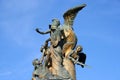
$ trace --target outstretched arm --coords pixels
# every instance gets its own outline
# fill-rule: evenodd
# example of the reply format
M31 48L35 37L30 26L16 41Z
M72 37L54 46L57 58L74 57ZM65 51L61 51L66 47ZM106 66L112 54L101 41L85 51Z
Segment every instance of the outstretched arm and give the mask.
M37 32L41 34L46 34L50 33L50 30L49 30L45 32L40 31L37 27L36 29L36 33Z

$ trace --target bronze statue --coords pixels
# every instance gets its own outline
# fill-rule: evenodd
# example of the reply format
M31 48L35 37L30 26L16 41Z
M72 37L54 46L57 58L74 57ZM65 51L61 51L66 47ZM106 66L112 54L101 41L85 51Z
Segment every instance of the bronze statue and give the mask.
M45 32L41 31L37 28L36 27L36 32L37 32L43 35L44 34L50 34L50 37L46 40L44 45L41 47L41 51L43 54L43 55L40 60L36 59L35 61L34 59L33 65L35 68L34 72L33 73L33 80L47 80L51 79L70 80L76 80L75 64L78 64L82 66L80 67L84 67L85 66L86 54L85 55L82 51L82 47L80 46L76 46L77 44L77 38L72 26L75 18L78 12L86 6L86 4L83 4L74 8L70 9L64 13L63 17L64 19L64 24L62 25L60 25L60 21L57 19L53 19L51 25L49 25L49 30ZM50 45L49 43L50 41Z
M82 46L78 45L76 48L76 50L72 50L69 54L68 58L69 56L69 60L70 59L76 64L81 65L81 66L83 69L85 65L86 67L85 63L86 59L86 54L81 51L83 50Z
M50 53L48 54L51 54L49 59L47 60L52 62L50 62L50 66L48 68L52 74L61 76L62 77L69 77L67 76L63 75L62 72L67 73L65 74L67 75L68 74L67 71L65 72L65 70L62 65L62 44L63 46L62 41L63 43L62 39L63 37L61 33L62 32L59 27L60 22L56 19L54 19L53 18L52 23L53 24L49 25L49 30L45 32L39 31L37 27L36 31L41 34L46 34L50 33L50 38L45 41L45 45L42 47L42 51L45 52L45 53L43 55L42 59L40 60L43 60L44 56L44 55L46 53L46 48L48 47L48 43L50 40L51 44L50 49ZM64 71L62 71L63 69Z

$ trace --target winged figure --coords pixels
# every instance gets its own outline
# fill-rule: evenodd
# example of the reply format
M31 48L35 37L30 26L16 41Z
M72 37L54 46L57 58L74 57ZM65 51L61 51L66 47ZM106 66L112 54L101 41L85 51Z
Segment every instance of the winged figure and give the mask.
M77 38L75 34L72 25L73 27L74 20L77 15L78 12L83 9L86 5L87 4L82 4L82 5L72 8L67 11L63 14L64 22L64 23L62 27L63 32L65 39L65 44L63 46L63 52L62 52L65 57L68 57L68 55L70 52L70 51L74 49L77 43Z
M41 61L44 60L44 64L46 65L47 63L47 68L45 67L46 70L49 70L50 74L54 75L58 77L58 76L65 78L70 78L72 80L76 80L75 73L75 68L74 64L69 58L69 56L72 50L76 47L77 41L76 33L75 35L72 25L73 27L74 20L77 15L78 12L83 9L86 5L87 4L82 4L82 5L72 8L67 11L63 14L64 22L64 23L61 27L60 25L60 21L57 19L53 19L51 25L50 23L49 28L48 30L44 32L45 31L40 31L39 28L36 28L36 31L41 34L43 35L44 34L50 34L49 40L48 38L45 42L45 44L42 49L41 47L41 52L43 52L43 57ZM86 56L85 58L83 55L84 58L78 59L79 62L83 62L84 64ZM50 40L50 46L49 48L48 43ZM50 77L45 75L44 77L43 75L43 78L48 77ZM46 54L47 55L49 56L47 58ZM49 53L47 54L47 52L51 52ZM42 71L45 73L47 72ZM61 53L62 50L62 55ZM48 64L49 61L49 66ZM49 49L50 47L50 51Z

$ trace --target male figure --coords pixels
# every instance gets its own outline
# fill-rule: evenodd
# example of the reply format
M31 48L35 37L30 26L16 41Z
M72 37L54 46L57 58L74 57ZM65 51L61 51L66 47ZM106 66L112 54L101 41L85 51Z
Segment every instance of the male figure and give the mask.
M38 28L36 30L37 32L44 35L44 34L48 34L49 33L50 34L50 38L45 41L45 45L42 47L45 48L47 46L49 41L50 41L53 48L54 48L54 52L60 54L58 55L62 56L61 52L61 48L63 44L61 42L63 41L61 41L63 37L62 38L61 30L59 26L60 26L60 21L58 19L54 19L53 18L52 23L53 24L49 25L49 30L45 32L40 31ZM58 46L59 44L59 48Z
M39 75L37 71L37 70L40 66L40 61L37 59L35 59L32 63L34 67L34 70L32 80L36 80L36 77L40 76Z
M62 35L59 27L60 25L60 21L58 19L54 19L53 18L52 23L53 24L49 25L49 30L45 32L40 31L38 28L36 30L37 32L44 35L44 34L48 34L49 33L50 34L50 38L45 41L45 45L48 44L49 41L51 41L51 45L54 47L56 47L61 39L61 35Z
M69 56L69 60L70 59L75 63L81 65L81 66L83 69L85 64L86 58L86 54L85 54L82 52L83 48L82 47L78 45L76 48L76 50L72 50L69 55L68 58Z
M49 33L50 34L50 38L45 41L45 44L41 50L42 51L46 53L46 50L49 49L50 50L49 53L50 51L50 56L49 60L46 60L52 62L50 64L51 66L49 68L49 69L52 73L54 75L60 75L58 76L63 75L62 72L64 71L61 71L63 67L62 66L62 48L64 39L63 41L63 35L61 33L62 31L59 26L60 26L60 21L56 19L54 19L53 18L52 23L53 24L49 25L49 30L45 32L42 32L37 29L36 30L38 33L43 34L48 34ZM50 49L46 47L48 47L48 42L50 41L51 42ZM47 65L49 66L48 64L50 63L48 62ZM53 61L50 61L51 60Z

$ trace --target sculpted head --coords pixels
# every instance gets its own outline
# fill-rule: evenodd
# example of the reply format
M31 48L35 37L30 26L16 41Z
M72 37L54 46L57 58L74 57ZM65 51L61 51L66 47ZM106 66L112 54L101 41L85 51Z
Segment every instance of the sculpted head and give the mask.
M52 24L49 25L50 30L51 29L55 29L58 28L59 24L60 26L60 21L57 19L52 19Z
M77 53L78 52L81 52L83 50L82 46L78 45L76 48Z

